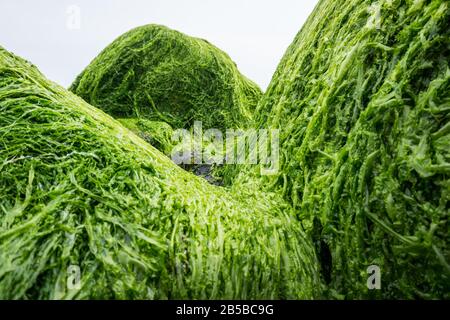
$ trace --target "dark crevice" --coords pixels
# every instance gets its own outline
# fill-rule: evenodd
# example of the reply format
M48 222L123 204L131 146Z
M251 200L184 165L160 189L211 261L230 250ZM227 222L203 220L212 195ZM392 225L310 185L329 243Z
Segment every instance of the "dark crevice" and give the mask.
M332 263L332 258L331 251L328 244L323 237L322 232L323 227L319 219L315 216L313 223L313 228L312 237L315 247L320 266L320 270L322 277L324 281L327 285L331 283Z

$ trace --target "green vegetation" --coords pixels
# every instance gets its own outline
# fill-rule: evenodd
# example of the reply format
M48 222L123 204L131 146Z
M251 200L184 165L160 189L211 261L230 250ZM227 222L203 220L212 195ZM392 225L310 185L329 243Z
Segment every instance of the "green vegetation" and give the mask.
M174 128L190 128L194 121L202 121L205 128L215 128L246 127L252 123L252 114L261 95L260 89L252 82L239 73L235 64L228 55L205 40L191 37L160 25L146 25L132 30L121 36L108 46L77 78L70 89L89 103L100 108L114 117L139 117L166 122Z
M0 49L0 299L100 298L104 299L257 298L311 298L319 294L320 287L316 260L312 244L304 235L299 223L276 195L258 193L249 195L243 190L235 195L222 188L215 187L176 166L172 161L112 118L61 87L45 79L34 66L1 48ZM81 268L81 290L67 288L68 268L72 264Z
M124 118L122 119L117 119L121 124L129 129L139 136L154 147L162 152L166 155L170 157L171 152L174 146L174 141L172 141L173 131L172 127L165 122L161 121L151 121L144 118Z
M425 1L383 1L373 2L358 0L344 1L322 0L288 50L258 108L260 125L281 129L281 169L277 176L261 177L243 172L238 183L279 193L291 204L315 243L324 281L327 285L330 297L361 298L450 298L450 235L449 231L450 197L450 73L449 64L450 48L449 3L441 0ZM382 290L367 291L367 266L380 265L382 274Z
M272 298L326 298L349 299L372 298L417 299L450 298L450 95L450 10L448 0L411 0L349 1L321 0L284 56L266 93L260 98L260 89L240 74L228 56L204 40L192 38L161 26L149 25L129 31L106 48L77 79L70 89L93 105L45 79L32 65L0 48L0 298ZM280 172L262 177L258 166L223 167L216 171L228 188L214 186L176 166L167 156L173 150L172 129L191 128L194 121L203 121L203 128L255 128L280 129ZM82 289L69 291L65 284L69 265L79 265L82 271ZM367 268L372 265L381 267L382 290L367 290Z

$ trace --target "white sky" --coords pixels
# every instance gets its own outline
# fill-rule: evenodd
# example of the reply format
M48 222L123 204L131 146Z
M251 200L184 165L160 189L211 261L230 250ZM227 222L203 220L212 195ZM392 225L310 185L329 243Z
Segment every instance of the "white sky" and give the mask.
M0 46L25 58L33 63L49 78L67 88L75 78L99 52L117 37L132 28L142 25L152 23L162 24L190 35L206 39L228 53L237 64L241 72L256 82L265 90L283 54L317 3L316 0L148 0L0 0ZM77 14L70 9L74 5L80 9L79 29L73 17Z

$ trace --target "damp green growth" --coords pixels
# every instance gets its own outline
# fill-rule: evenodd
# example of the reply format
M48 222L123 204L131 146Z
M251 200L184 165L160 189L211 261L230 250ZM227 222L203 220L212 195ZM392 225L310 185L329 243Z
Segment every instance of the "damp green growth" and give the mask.
M450 123L450 38L448 1L384 0L379 1L345 0L321 0L285 55L252 118L260 89L241 76L226 55L203 40L191 38L159 26L145 26L129 32L110 45L76 80L71 90L118 119L118 121L44 78L33 66L0 48L0 298L136 298L140 299L229 298L382 298L415 299L450 298ZM190 128L197 119L203 121L203 127L232 128L256 124L257 128L280 129L280 170L271 176L261 176L258 166L221 167L227 189L211 185L180 168L150 144L166 153L174 147L168 139L173 129ZM380 267L381 290L370 290L367 284L369 266ZM80 286L68 286L73 265L81 270Z
M45 79L36 68L29 63L0 48L0 299L184 299L226 299L312 298L320 294L319 273L312 243L306 238L299 223L290 210L276 195L259 193L248 195L245 189L234 195L219 187L215 187L176 166L171 160L112 118L61 87Z
M173 137L174 132L171 126L165 122L161 121L151 121L144 118L123 118L121 119L117 119L120 123L132 131L154 147L162 152L166 155L170 157L172 150L174 146Z
M242 75L228 55L205 40L192 37L159 25L146 25L132 30L121 36L106 48L77 78L70 89L89 103L100 108L114 117L142 117L152 120L163 121L171 125L174 129L191 127L195 121L202 121L205 128L224 128L245 127L252 123L252 114L262 93L257 85Z
M348 298L450 298L450 94L450 76L449 61L450 51L449 2L440 0L420 1L402 1L322 0L288 50L258 108L260 125L280 129L282 168L276 176L260 178L261 186L281 194L293 207L315 243L323 278L329 289L329 297ZM367 267L377 264L381 269L381 290L367 290ZM247 184L252 185L257 181L247 176Z

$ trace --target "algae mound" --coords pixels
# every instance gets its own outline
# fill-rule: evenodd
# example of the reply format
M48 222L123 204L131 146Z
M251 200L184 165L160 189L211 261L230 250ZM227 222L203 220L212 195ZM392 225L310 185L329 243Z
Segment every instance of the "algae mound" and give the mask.
M311 298L317 295L320 287L314 251L297 221L275 195L257 194L250 196L232 194L221 188L214 187L179 168L161 153L106 114L59 86L45 79L35 67L0 47L0 299L99 298L103 299L226 298ZM81 270L81 287L67 287L68 269L75 264Z
M281 193L294 208L315 242L323 277L331 297L358 298L362 297L407 298L450 298L450 236L449 232L450 198L450 80L449 57L450 51L449 2L440 0L424 1L400 1L322 0L288 49L258 107L259 125L280 128L282 167L278 175L271 177L258 177L256 173L241 175L240 186L258 184L255 189L264 188ZM369 265L381 266L382 290L368 291L366 284Z
M239 74L227 56L207 43L158 26L146 26L130 31L111 44L76 80L71 90L119 119L126 126L165 152L172 147L167 139L173 127L190 127L193 120L202 120L205 127L249 126L254 120L259 127L280 129L281 168L277 176L259 176L259 168L244 166L229 190L215 187L177 167L168 158L112 118L45 79L34 67L0 48L0 244L0 298L344 298L450 298L449 204L450 196L450 59L449 1L438 0L418 1L383 0L378 2L321 0L281 61L267 92L257 106L255 119L250 115L260 90ZM65 286L67 266L75 264L85 270L81 290L70 291ZM381 266L382 290L367 290L368 266ZM224 174L234 177L234 169L223 169Z
M171 126L165 122L161 121L151 121L144 118L118 118L117 120L123 125L139 136L154 147L163 153L167 156L170 157L172 150L174 146L174 141L172 140L173 134L173 130Z
M118 118L133 117L140 117L167 122L175 129L191 127L194 121L202 121L205 128L223 128L244 127L252 123L254 109L262 93L257 85L242 75L228 55L205 40L192 37L159 25L146 25L132 30L122 35L102 51L93 61L77 78L69 89L91 104Z

